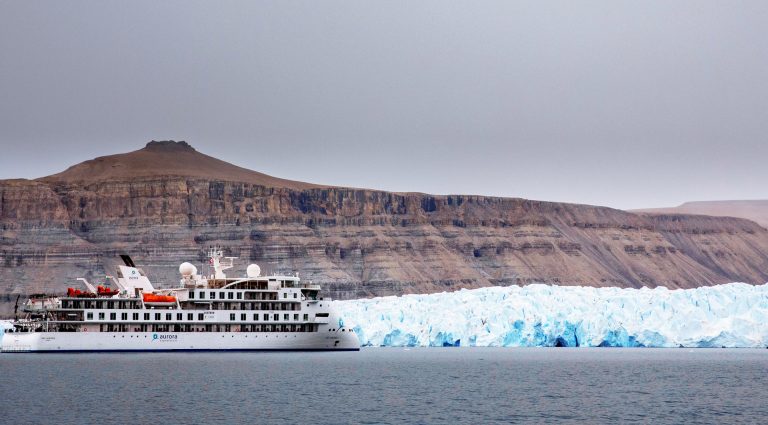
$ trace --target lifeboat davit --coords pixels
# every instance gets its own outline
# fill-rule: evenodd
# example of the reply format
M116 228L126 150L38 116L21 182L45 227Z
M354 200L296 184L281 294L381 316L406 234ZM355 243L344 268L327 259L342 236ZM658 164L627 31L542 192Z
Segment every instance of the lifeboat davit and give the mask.
M143 300L145 304L162 305L172 305L176 303L176 297L168 295L159 295L143 293L145 294L142 294Z

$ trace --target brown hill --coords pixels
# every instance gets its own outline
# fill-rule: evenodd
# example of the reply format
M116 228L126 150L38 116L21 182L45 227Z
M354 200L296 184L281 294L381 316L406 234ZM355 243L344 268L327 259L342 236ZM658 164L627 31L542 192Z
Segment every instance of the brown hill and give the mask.
M715 216L725 216L743 218L753 221L768 229L768 200L725 200L723 201L706 201L688 202L676 207L635 210L634 212L642 212L656 214L695 214Z
M279 179L236 167L194 151L186 143L154 143L139 151L87 161L56 175L37 180L0 180L0 296L10 301L13 294L60 290L84 276L99 284L110 273L119 253L129 252L157 282L176 283L178 263L191 260L204 267L206 248L218 244L230 255L242 257L233 274L243 274L248 262L257 262L268 271L299 270L302 278L323 284L336 299L540 282L562 285L687 288L737 281L759 284L768 282L768 231L751 221L736 218L673 214L637 214L604 207L492 197L459 195L439 196L320 186Z
M277 178L258 172L242 168L198 152L184 141L151 141L142 149L128 153L99 157L73 166L62 172L37 180L47 183L86 184L111 181L124 181L134 179L168 177L185 177L215 180L234 181L272 187L287 188L300 190L320 187L322 186Z

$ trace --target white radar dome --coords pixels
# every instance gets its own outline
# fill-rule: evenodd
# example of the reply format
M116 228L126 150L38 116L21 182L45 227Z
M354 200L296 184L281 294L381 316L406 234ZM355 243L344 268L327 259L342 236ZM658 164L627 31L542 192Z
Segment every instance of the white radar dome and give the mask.
M197 271L196 267L192 264L187 262L183 263L179 266L179 272L181 275L186 277L196 275Z
M248 277L250 278L254 278L259 276L261 271L259 266L256 264L250 264L247 268L246 272Z

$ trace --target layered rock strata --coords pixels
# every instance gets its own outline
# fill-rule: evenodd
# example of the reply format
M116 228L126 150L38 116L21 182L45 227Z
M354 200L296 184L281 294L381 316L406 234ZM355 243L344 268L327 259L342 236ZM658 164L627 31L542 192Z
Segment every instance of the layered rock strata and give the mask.
M689 288L738 281L756 284L768 283L768 230L751 221L734 218L671 214L641 215L604 207L492 197L457 195L443 196L321 186L278 179L232 166L198 153L188 146L165 142L133 153L101 158L73 167L64 173L37 180L0 180L0 291L6 315L16 294L55 291L77 284L73 279L84 276L99 284L111 273L120 253L129 253L157 283L176 284L178 263L190 259L204 272L207 248L221 246L230 255L242 258L233 274L243 274L247 264L254 261L270 272L299 271L302 278L322 284L335 299L410 293L423 293L498 285L520 285L536 282L564 285ZM136 162L161 162L163 154L184 155L187 168L159 167L143 170ZM121 167L138 167L136 175L122 174Z

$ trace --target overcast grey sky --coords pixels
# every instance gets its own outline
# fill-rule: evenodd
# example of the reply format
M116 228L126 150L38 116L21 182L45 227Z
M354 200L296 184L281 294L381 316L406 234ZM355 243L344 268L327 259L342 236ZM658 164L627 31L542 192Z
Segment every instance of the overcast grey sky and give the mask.
M275 176L317 183L442 194L469 193L596 204L627 208L675 205L687 200L768 198L768 2L764 1L289 1L98 1L0 1L0 178L45 176L92 157L138 149L151 139L186 140L200 151Z

